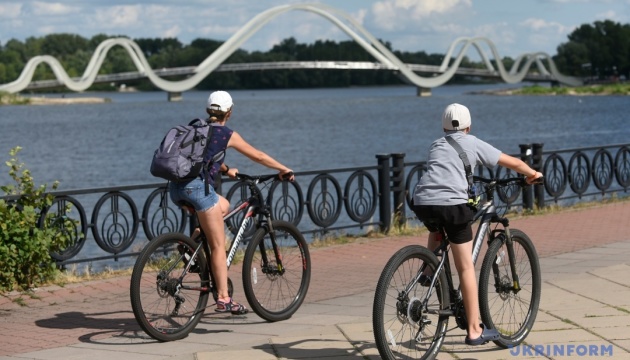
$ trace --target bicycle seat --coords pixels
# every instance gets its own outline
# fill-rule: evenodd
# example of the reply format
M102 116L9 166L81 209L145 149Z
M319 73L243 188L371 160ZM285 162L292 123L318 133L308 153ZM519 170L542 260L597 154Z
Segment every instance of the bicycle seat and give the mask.
M189 214L195 214L195 209L193 205L185 201L181 200L181 201L174 202L177 206L183 209Z

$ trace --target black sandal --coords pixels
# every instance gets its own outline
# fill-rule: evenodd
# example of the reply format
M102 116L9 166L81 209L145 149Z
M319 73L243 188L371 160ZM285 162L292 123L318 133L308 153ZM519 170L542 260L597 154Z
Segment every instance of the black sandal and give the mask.
M229 298L229 302L225 302L218 299L216 303L217 307L214 311L221 313L227 313L229 312L234 315L243 315L248 313L248 309L241 304L234 303L232 298Z

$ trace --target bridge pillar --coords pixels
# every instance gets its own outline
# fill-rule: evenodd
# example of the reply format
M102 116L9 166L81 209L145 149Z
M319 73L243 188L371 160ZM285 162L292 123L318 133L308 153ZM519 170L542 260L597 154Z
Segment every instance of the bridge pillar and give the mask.
M420 97L430 97L431 95L431 89L429 88L419 87L418 85L417 90L417 96Z
M182 93L180 92L168 92L168 101L171 102L178 102L182 100Z

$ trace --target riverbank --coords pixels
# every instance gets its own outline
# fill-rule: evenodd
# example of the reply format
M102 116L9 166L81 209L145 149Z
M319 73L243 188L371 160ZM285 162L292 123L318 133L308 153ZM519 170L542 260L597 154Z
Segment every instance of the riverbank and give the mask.
M630 95L630 83L617 83L615 84L598 84L575 87L546 87L538 85L504 89L494 89L475 92L472 94L499 95L503 96L516 95L560 95L583 96L626 95L624 96Z
M8 94L0 94L0 105L58 105L81 104L90 104L107 103L111 102L111 99L99 97L67 97L63 96L57 97L52 97L24 96L17 94Z

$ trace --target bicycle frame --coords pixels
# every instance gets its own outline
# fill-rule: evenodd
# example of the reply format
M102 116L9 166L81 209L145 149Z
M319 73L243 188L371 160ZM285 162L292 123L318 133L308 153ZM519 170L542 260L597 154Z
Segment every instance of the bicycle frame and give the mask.
M232 241L227 254L226 264L229 269L247 229L252 221L256 221L257 228L264 226L269 226L272 234L272 214L269 210L270 206L268 199L265 201L260 190L257 185L261 179L257 179L247 183L252 195L248 199L239 204L225 215L223 219L225 224L231 219L245 210L245 215L240 224L237 233ZM210 264L210 250L203 231L199 235L201 240L199 245L194 252L193 257L197 255L202 245L207 256L209 266ZM277 259L278 270L283 271L282 261L274 236L272 235L272 245ZM264 263L268 263L264 250L262 253ZM190 261L183 271L188 271L191 266ZM254 220L255 216L259 216L258 221Z
M494 204L494 188L495 184L492 184L488 193L488 199L482 204L480 208L473 217L472 223L479 221L479 226L473 239L472 260L473 264L476 264L483 243L483 239L488 235L488 243L491 243L495 238L494 232L503 230L490 231L490 224L495 223L502 223L505 235L506 246L508 250L508 256L510 260L510 269L512 273L513 285L513 289L516 293L520 290L520 286L517 271L513 260L515 256L509 229L509 220L505 218L499 217L496 206ZM434 254L440 259L439 264L434 273L437 274L444 270L446 271L448 286L451 293L451 301L454 305L462 299L460 287L455 291L451 273L450 261L448 256L449 248L448 238L444 235L440 246L434 250ZM433 276L429 289L424 299L425 309L427 306L428 300L432 294L435 287L435 282L438 277ZM412 283L408 285L405 296L411 291L414 284L418 282L420 277L425 270L425 266L422 266Z
M245 216L241 222L239 229L232 242L227 256L227 264L228 270L230 267L237 250L240 243L243 239L244 234L252 219L255 213L256 209L256 205L250 205L251 198L241 204L228 213L224 218L224 222L226 222L230 219L244 210L247 209Z

